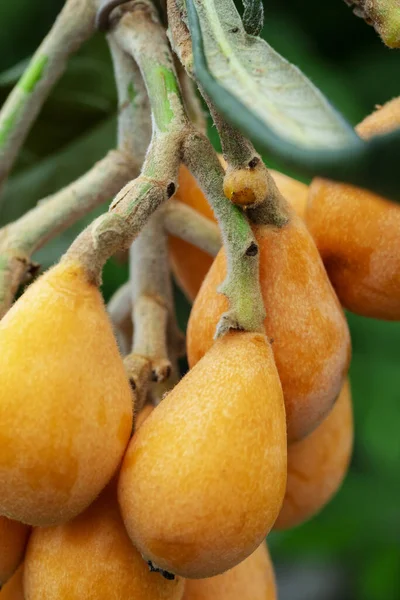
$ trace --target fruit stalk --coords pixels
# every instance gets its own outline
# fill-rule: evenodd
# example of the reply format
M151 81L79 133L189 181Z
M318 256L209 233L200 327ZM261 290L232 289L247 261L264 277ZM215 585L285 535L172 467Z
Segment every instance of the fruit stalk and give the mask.
M118 98L118 146L121 151L125 151L135 157L139 169L142 165L151 139L151 115L149 101L145 85L138 66L131 56L122 51L114 34L109 34L107 39L112 59Z
M132 312L132 302L131 285L129 281L128 281L117 289L107 304L107 311L113 326L115 336L117 340L122 356L124 356L129 353L131 347L133 334L131 314Z
M180 156L179 150L188 125L182 102L172 59L164 29L159 24L157 14L151 3L143 1L129 6L123 13L112 34L121 49L135 60L139 67L150 99L153 127L153 135L140 176L129 183L119 192L112 203L109 212L96 220L75 240L65 257L65 261L75 257L84 265L89 277L98 283L104 262L119 249L128 247L135 239L153 212L175 192ZM154 43L148 44L149 38Z
M169 357L167 338L169 320L173 318L174 309L167 251L167 242L164 224L164 212L157 211L150 218L132 245L130 251L130 261L131 267L129 292L131 309L129 315L134 333L130 348L132 352L125 357L124 364L136 396L136 412L140 410L147 398L150 381L161 382L169 378L172 369ZM139 69L133 58L122 49L118 42L118 34L111 33L108 38L114 66L120 107L118 123L119 147L127 149L143 161L150 142L151 126L148 95ZM136 124L138 112L144 117Z
M94 27L96 6L95 0L68 0L53 27L32 58L25 72L5 102L0 113L0 186L4 183L12 167L20 149L29 131L50 91L65 69L69 56L77 50L94 32Z
M134 329L134 335L132 352L124 361L132 385L137 395L137 410L141 409L145 402L150 381L161 382L169 378L171 371L171 365L168 354L168 344L167 340L168 322L174 311L168 257L168 246L163 221L163 215L162 211L157 211L149 220L131 247L131 274L133 301L132 317Z
M111 151L89 171L80 178L55 194L40 201L37 206L13 223L6 226L0 231L0 318L7 312L22 281L32 267L31 256L53 238L91 210L103 203L126 183L138 167L134 159L126 153L119 151Z
M247 219L242 212L225 199L223 192L223 170L209 141L190 124L185 111L167 39L151 3L143 1L124 8L113 33L122 50L131 55L139 66L150 100L153 122L153 138L146 156L141 175L122 189L111 204L109 213L100 217L78 237L65 256L64 260L76 259L84 265L88 276L93 282L98 282L103 265L114 252L131 244L154 211L175 193L179 163L182 158L198 179L219 221L228 256L228 278L221 291L226 294L231 304L231 310L222 318L218 331L218 336L231 328L262 331L264 312L258 280L258 248ZM147 44L149 39L153 41L152 45Z
M223 335L230 329L239 329L249 331L263 331L263 324L265 313L259 283L259 270L258 247L247 219L241 210L226 199L223 192L223 183L224 171L208 140L197 132L193 132L185 141L183 148L183 161L196 178L212 207L218 220L227 256L228 268L227 277L218 291L229 299L229 310L223 314L217 326L216 337Z
M218 227L215 223L208 219L192 208L178 201L171 199L165 206L163 210L165 227L169 234L177 237L193 245L214 257L218 252L221 246L221 238Z

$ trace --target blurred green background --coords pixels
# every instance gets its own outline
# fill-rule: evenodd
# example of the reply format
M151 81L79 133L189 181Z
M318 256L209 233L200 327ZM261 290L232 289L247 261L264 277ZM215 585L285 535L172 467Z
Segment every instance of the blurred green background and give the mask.
M334 598L364 600L399 600L400 591L400 324L379 322L348 315L353 341L353 359L351 369L356 431L355 448L350 472L340 492L328 507L308 524L290 532L270 535L270 546L277 568L281 591L280 600L329 600ZM115 144L115 121L116 97L108 51L103 38L99 35L87 44L71 61L67 72L52 93L30 135L0 203L0 226L16 218L46 195L55 191L81 174ZM399 94L400 53L385 48L372 28L354 16L342 0L299 2L295 0L267 0L264 34L272 46L297 65L320 87L336 106L354 125L378 105ZM24 64L48 30L62 4L63 0L16 0L0 4L0 103L4 100L24 68ZM47 246L36 258L46 267L56 260L91 215ZM106 299L127 276L126 269L111 260L105 269L103 290ZM185 324L190 307L177 291L177 302L181 326ZM264 157L269 165L279 167L270 157ZM210 127L211 136L216 144L215 131Z

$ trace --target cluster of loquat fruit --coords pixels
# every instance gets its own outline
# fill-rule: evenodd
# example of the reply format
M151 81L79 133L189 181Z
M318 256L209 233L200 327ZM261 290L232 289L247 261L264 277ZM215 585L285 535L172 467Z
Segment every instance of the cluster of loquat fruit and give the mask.
M170 238L170 255L174 275L194 303L189 321L187 347L190 370L156 408L147 406L134 418L132 392L101 295L78 262L65 258L31 285L0 322L0 585L0 600L113 600L272 600L277 597L273 569L264 540L270 530L294 527L316 514L336 493L345 475L352 450L353 428L350 387L347 377L351 351L349 334L342 306L363 316L400 320L400 269L397 265L400 207L364 190L325 180L315 179L309 187L274 171L270 172L286 200L280 208L287 220L281 229L266 225L253 226L260 254L260 282L266 311L265 334L233 331L214 341L214 331L228 301L216 291L227 273L224 249L214 259L184 241ZM368 137L400 126L400 102L397 98L375 112L357 127L359 135ZM213 214L190 172L181 167L178 198L212 220Z

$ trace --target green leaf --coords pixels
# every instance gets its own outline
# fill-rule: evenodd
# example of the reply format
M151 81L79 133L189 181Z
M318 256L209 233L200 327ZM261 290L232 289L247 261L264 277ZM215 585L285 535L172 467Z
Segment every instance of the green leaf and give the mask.
M277 135L299 146L309 148L341 148L347 144L357 143L358 139L351 126L333 108L319 90L305 77L301 71L278 54L263 40L247 34L232 0L195 0L208 68L216 80L267 125Z
M264 19L264 8L262 0L242 0L244 5L243 22L244 27L247 33L251 35L257 36L261 31L263 27Z
M381 136L377 136L368 142L362 141L345 121L329 104L318 90L309 82L303 90L296 85L309 80L266 45L273 64L289 65L296 91L302 102L295 99L293 107L288 102L291 92L286 96L284 90L277 87L272 92L268 103L262 93L268 94L268 87L260 88L261 69L263 79L275 81L274 67L266 69L258 66L257 46L252 46L253 42L265 42L248 36L244 31L236 10L230 0L221 0L217 7L214 0L205 0L197 13L194 0L187 0L188 22L192 38L195 74L198 80L221 114L251 140L263 152L270 152L282 161L287 168L292 168L305 177L319 175L365 187L400 202L400 187L397 173L400 148L400 130ZM242 42L241 51L237 53L231 37L238 26ZM252 62L243 58L249 48L253 48ZM310 106L305 99L315 98L315 106ZM285 101L279 106L280 91ZM220 21L215 16L223 16Z

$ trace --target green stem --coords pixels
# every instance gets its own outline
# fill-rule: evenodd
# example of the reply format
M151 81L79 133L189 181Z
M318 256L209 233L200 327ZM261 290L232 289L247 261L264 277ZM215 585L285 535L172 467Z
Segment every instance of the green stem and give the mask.
M211 204L219 223L227 257L227 276L219 291L227 297L231 308L222 318L217 329L217 336L223 334L231 328L252 331L263 331L263 324L265 313L259 282L259 269L258 246L248 221L243 212L226 199L223 193L223 183L224 171L208 140L203 136L197 133L192 133L184 143L183 152L183 160L194 175Z
M30 129L50 91L65 69L69 56L78 49L83 42L94 32L94 23L96 7L94 0L68 0L50 32L34 55L25 72L5 102L0 113L0 185L4 182Z

